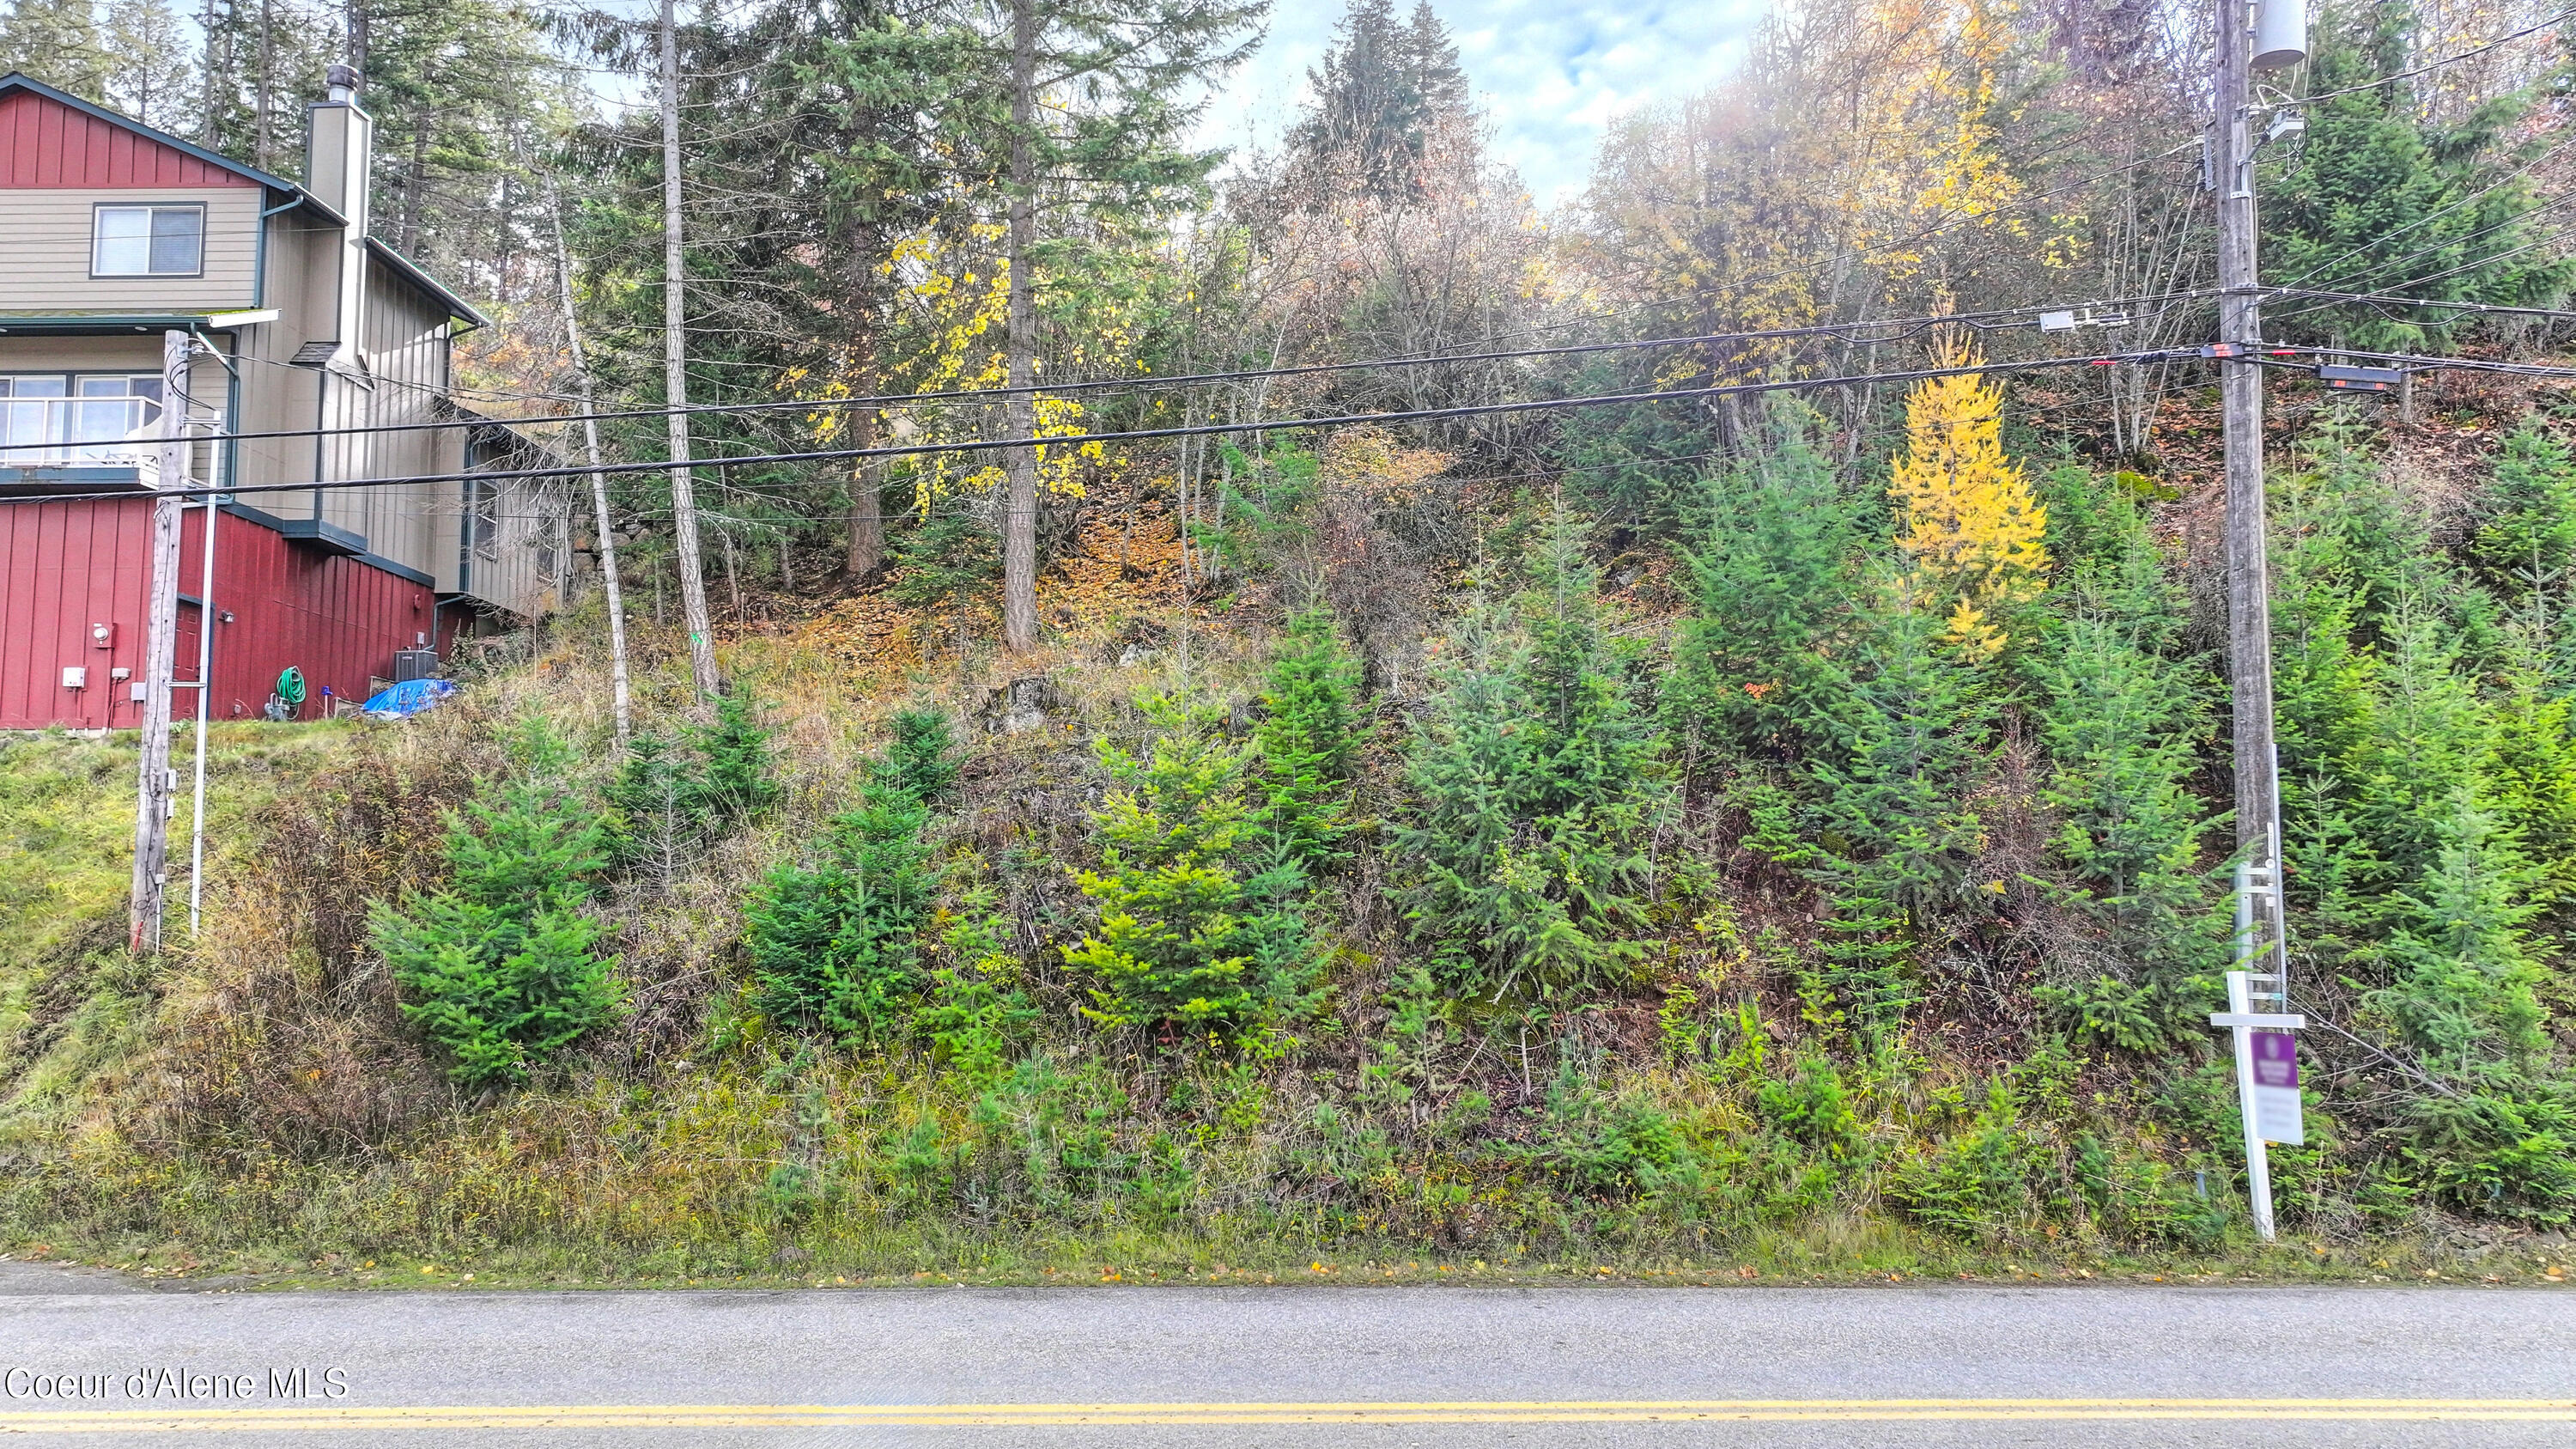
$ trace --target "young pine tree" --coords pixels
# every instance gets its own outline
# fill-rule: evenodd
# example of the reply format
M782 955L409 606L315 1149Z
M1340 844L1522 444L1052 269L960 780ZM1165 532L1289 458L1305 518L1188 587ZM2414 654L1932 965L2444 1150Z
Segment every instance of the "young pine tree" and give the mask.
M1840 688L1828 696L1817 727L1824 738L1807 760L1808 791L1825 838L1834 846L1812 870L1828 898L1827 985L1865 1037L1892 1027L1915 994L1909 963L1943 908L1963 901L1968 867L1982 846L1982 825L1971 804L1991 750L1992 708L1980 689L1975 670L1934 615L1907 595L1900 579L1852 656Z
M2488 580L2505 598L2520 605L2531 626L2545 638L2557 626L2555 601L2565 594L2569 564L2576 561L2576 459L2565 444L2533 419L2527 419L2507 440L2495 466L2473 552Z
M1364 738L1364 722L1359 710L1360 668L1339 642L1329 611L1311 608L1291 615L1287 639L1272 666L1262 700L1266 715L1256 730L1260 823L1278 838L1278 848L1309 876L1331 869L1346 856L1340 844L1352 831L1349 771Z
M595 874L605 865L600 824L565 785L569 753L541 721L530 721L516 745L518 772L451 816L444 852L452 873L448 886L397 907L380 901L370 907L370 936L401 990L401 1013L449 1052L454 1080L477 1089L515 1084L593 1027L614 1016L620 1001L613 960L595 949L604 927L581 912Z
M783 864L773 869L746 904L747 943L761 993L774 1014L821 1028L837 1040L856 1045L882 1044L908 1024L914 999L925 984L918 937L938 888L925 835L931 813L919 790L945 788L955 771L946 758L947 720L934 712L898 713L894 744L872 768L859 805L833 819L815 865Z
M719 697L714 724L690 727L676 740L647 732L633 738L617 777L605 791L610 809L608 842L616 862L628 868L653 868L667 881L691 854L768 810L781 796L768 731L756 721L754 702L739 692Z
M951 726L947 715L930 708L899 708L889 720L892 737L883 760L871 769L871 781L928 804L939 804L953 789L960 768L954 758Z
M1316 951L1288 907L1304 877L1268 881L1258 896L1244 879L1244 856L1259 843L1254 807L1243 797L1252 752L1225 742L1215 728L1214 711L1156 696L1144 708L1161 732L1144 758L1105 738L1097 748L1103 766L1117 784L1092 819L1104 845L1100 870L1076 873L1081 889L1100 906L1099 925L1064 958L1096 981L1084 1014L1110 1028L1167 1025L1191 1036L1233 1037L1251 1032L1303 1001ZM1266 863L1273 869L1297 870L1291 859Z
M1650 836L1671 807L1672 787L1651 718L1629 699L1624 653L1609 634L1580 529L1560 513L1545 544L1536 581L1507 614L1479 608L1453 628L1437 694L1412 743L1407 775L1418 801L1414 824L1396 829L1397 849L1417 873L1404 898L1417 935L1433 943L1444 986L1503 994L1523 983L1542 992L1594 983L1624 972L1643 952L1631 935L1645 922Z
M1784 765L1796 756L1815 715L1819 689L1831 673L1826 658L1854 628L1853 565L1860 549L1855 501L1841 489L1832 466L1814 447L1807 419L1784 409L1776 415L1775 444L1764 457L1709 481L1709 524L1699 546L1688 552L1693 608L1674 634L1673 667L1662 697L1664 728L1689 762L1726 754Z
M2388 903L2393 928L2386 949L2394 970L2392 982L2369 998L2436 1069L2457 1076L2517 1076L2527 1072L2546 1044L2537 989L2543 973L2527 952L2523 926L2538 909L2531 896L2534 874L2511 832L2464 794L2451 800L2436 822L2438 847L2430 867L2411 889L2393 893Z

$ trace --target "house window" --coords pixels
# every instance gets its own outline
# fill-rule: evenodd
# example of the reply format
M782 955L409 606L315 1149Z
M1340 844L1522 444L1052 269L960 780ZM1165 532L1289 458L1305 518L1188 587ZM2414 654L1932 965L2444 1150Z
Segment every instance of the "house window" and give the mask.
M202 204L138 206L99 206L94 209L94 237L92 276L197 276L202 272L205 209Z
M150 455L158 435L163 381L158 374L0 374L0 467L48 467L134 464Z
M472 557L486 563L496 563L499 556L500 500L498 487L478 480L468 480L465 543Z

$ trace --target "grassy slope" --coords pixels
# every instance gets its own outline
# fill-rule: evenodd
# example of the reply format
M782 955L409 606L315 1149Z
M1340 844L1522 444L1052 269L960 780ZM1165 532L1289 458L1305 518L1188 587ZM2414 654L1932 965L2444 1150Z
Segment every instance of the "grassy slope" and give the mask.
M86 738L52 733L0 737L0 1152L14 1142L58 1133L84 1082L134 1049L153 979L124 958L135 796L136 737L131 731ZM284 783L327 758L349 725L218 725L209 737L209 849L214 871L230 870L265 847L243 835L248 817ZM193 803L183 795L173 829L172 940L185 942L185 860ZM183 766L193 758L193 743L183 731L176 747Z
M0 1237L19 1252L237 1282L429 1286L602 1283L1237 1282L1533 1281L1595 1278L1684 1283L2125 1277L2197 1282L2247 1273L2372 1280L2424 1273L2542 1283L2562 1254L2546 1245L2465 1257L2438 1242L2304 1243L2287 1252L2036 1241L1975 1247L1921 1233L1862 1205L1739 1234L1529 1232L1528 1215L1562 1210L1543 1182L1486 1179L1470 1209L1523 1214L1517 1226L1461 1239L1427 1216L1397 1225L1241 1209L1353 1141L1316 1127L1317 1105L1349 1100L1305 1070L1257 1083L1221 1068L1160 1072L1092 1058L1079 1031L1052 1030L1039 1047L1062 1067L1054 1096L1019 1105L1110 1120L1111 1143L1178 1142L1190 1180L1179 1212L1097 1188L1000 1227L953 1202L928 1203L899 1161L929 1123L954 1153L1032 1150L978 1135L976 1100L919 1057L817 1061L756 1020L744 1032L719 982L659 1057L622 1067L611 1051L512 1101L426 1114L358 1160L233 1159L231 1167L95 1147L72 1189L0 1216ZM216 961L176 960L157 975L136 974L98 931L120 922L131 742L41 739L0 751L0 812L13 853L46 881L12 904L7 1132L28 1152L80 1158L78 1123L134 1111L156 997L188 1006L235 977ZM778 819L645 898L616 902L631 971L649 992L694 960L727 977L736 883L785 854L839 803L894 688L842 673L797 641L756 641L735 650L733 666L773 698L794 797ZM1170 678L1170 660L1065 670L1075 692L1055 729L977 742L968 802L949 825L950 868L985 861L996 841L1029 843L1088 793L1086 736L1133 726L1122 700ZM322 766L346 765L357 742L334 728L243 728L219 738L218 834ZM1713 1141L1742 1126L1748 1096L1710 1073L1614 1070L1602 1091L1662 1107ZM494 687L439 729L461 739L540 699L577 730L598 725L595 681L560 661ZM801 1157L850 1185L829 1200L782 1203L775 1169ZM990 680L915 677L911 688L969 713ZM243 880L276 873L274 850L235 836L226 872ZM1366 1171L1415 1175L1448 1160L1430 1138ZM1246 682L1243 661L1202 655L1189 666L1200 680ZM369 741L437 762L439 731ZM831 1125L799 1141L817 1103ZM1401 1203L1411 1189L1393 1182L1375 1200ZM224 935L208 950L240 953L244 940Z

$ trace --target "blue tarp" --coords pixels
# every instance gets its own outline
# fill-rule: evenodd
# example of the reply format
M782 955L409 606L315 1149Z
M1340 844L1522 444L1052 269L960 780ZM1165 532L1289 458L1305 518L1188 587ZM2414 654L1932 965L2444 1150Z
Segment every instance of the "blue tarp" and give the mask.
M364 707L368 717L382 719L402 719L429 709L456 690L455 683L442 679L421 679L398 683L368 699Z

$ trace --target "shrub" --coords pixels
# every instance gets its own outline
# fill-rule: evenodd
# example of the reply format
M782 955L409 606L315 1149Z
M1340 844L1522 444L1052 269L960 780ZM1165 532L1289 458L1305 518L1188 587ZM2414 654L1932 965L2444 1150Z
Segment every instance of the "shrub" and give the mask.
M1272 857L1248 886L1239 867L1258 842L1254 812L1242 796L1251 752L1225 742L1213 729L1213 713L1158 696L1145 704L1163 731L1142 760L1112 741L1100 741L1099 758L1118 785L1092 818L1105 843L1101 870L1076 874L1082 890L1101 905L1099 924L1078 946L1065 948L1065 959L1098 980L1085 1014L1109 1027L1169 1023L1192 1033L1237 1034L1294 1007L1312 970L1314 949L1295 908L1305 877L1293 859Z
M1497 998L1519 983L1550 993L1623 973L1641 958L1651 833L1670 808L1671 792L1652 722L1627 696L1624 656L1608 634L1579 529L1560 518L1542 559L1541 580L1508 612L1478 609L1453 630L1438 693L1412 744L1407 775L1419 802L1414 824L1395 830L1399 849L1417 874L1405 897L1417 938L1430 942L1445 984L1456 990L1492 986Z
M822 1027L838 1039L859 1043L881 1041L907 1019L908 1004L923 983L917 937L936 888L923 835L929 808L904 791L871 785L862 804L832 820L818 865L781 864L769 873L746 906L748 945L761 995L773 1014Z
M515 1083L617 1010L620 994L611 973L614 962L595 950L603 927L579 910L590 894L589 879L604 865L601 826L560 781L567 751L541 723L529 724L520 742L520 774L449 816L444 854L453 874L448 888L414 898L405 911L378 901L370 912L370 934L405 996L400 1011L453 1056L452 1075L462 1085L480 1088Z
M780 796L768 732L755 721L753 701L739 692L719 698L713 725L687 727L676 739L645 732L632 740L618 775L606 792L610 810L607 843L617 863L630 869L651 865L667 875L676 870L683 856L765 812Z
M782 864L769 873L746 906L747 940L760 993L770 1012L819 1027L853 1044L883 1042L909 1023L909 1006L924 984L917 939L937 889L925 833L932 814L926 798L945 791L955 779L946 718L932 711L898 711L887 755L869 765L861 803L830 822L819 864Z
M1341 843L1353 832L1348 774L1365 735L1358 705L1360 669L1338 640L1329 611L1309 608L1291 616L1287 640L1273 664L1262 699L1265 715L1256 733L1260 754L1257 786L1264 798L1260 819L1281 841L1283 850L1308 872L1328 871L1348 856Z

